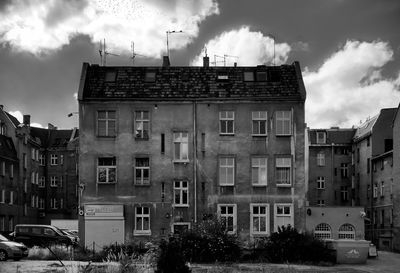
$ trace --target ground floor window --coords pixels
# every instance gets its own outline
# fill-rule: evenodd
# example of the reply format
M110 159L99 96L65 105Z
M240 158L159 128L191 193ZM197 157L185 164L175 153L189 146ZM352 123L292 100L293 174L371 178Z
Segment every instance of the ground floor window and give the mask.
M269 235L269 204L250 204L250 233L253 235Z
M340 226L338 236L339 239L355 239L355 229L353 225L349 224L342 224L344 225Z
M178 223L174 223L172 226L172 233L175 234L181 234L186 231L190 229L190 223L188 222L182 222Z
M234 234L236 233L237 221L237 208L236 204L218 204L218 215L221 220L225 226L228 233L229 234Z
M137 206L135 210L135 227L134 234L139 235L149 235L151 234L150 223L150 207L144 206Z
M314 237L320 239L330 239L331 237L331 228L328 224L324 223L321 223L317 225L314 230Z
M278 203L274 205L274 230L278 232L278 227L286 226L291 225L293 228L294 224L293 209L293 204L289 203Z

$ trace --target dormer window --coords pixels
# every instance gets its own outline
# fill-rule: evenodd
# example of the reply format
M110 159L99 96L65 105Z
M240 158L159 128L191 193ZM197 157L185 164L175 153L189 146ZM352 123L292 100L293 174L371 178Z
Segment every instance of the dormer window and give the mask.
M257 81L267 81L267 75L266 71L257 71L256 74Z
M250 82L254 81L254 73L251 71L246 71L243 73L244 81Z
M320 131L321 132L316 132L316 140L317 144L326 144L326 132Z
M154 72L146 72L145 77L145 82L155 82L156 77L156 73Z
M116 71L107 71L105 75L105 81L108 82L115 82L116 80Z
M225 81L229 79L228 75L226 74L221 74L217 76L217 79L223 81Z

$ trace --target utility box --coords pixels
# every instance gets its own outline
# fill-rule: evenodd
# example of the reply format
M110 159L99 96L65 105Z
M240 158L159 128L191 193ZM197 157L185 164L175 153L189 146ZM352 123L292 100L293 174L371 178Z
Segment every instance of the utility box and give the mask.
M336 262L339 264L365 264L367 260L369 251L370 242L365 240L356 240L340 239L338 240L330 240L327 244L329 248L336 250Z

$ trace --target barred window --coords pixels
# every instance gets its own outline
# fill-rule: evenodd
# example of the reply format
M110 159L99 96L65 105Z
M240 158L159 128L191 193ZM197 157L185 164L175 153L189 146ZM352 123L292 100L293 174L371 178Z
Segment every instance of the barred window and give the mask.
M344 225L340 226L338 236L339 239L355 239L355 229L353 225L346 223L348 224L342 224Z
M314 230L314 237L320 239L330 239L331 237L331 228L328 224L324 223L321 223L317 225Z

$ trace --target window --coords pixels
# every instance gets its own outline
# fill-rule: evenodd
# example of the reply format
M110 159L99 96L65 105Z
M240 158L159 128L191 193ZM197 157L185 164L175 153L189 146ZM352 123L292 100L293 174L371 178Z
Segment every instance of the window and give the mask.
M0 231L5 231L5 216L0 216Z
M13 178L14 176L14 165L12 164L10 164L10 178Z
M233 157L220 157L219 162L219 185L222 186L234 186L235 180L235 158Z
M40 188L44 188L45 186L45 177L43 176L42 175L39 182L39 186Z
M64 155L60 155L60 164L63 165L64 163Z
M220 134L223 135L233 135L234 133L234 111L221 111L219 112L220 126Z
M257 71L256 74L257 81L267 81L267 75L266 71Z
M4 176L5 176L5 173L6 165L4 161L1 163L1 175Z
M275 216L274 221L274 231L278 231L278 227L291 225L293 227L294 223L293 214L293 205L291 204L275 204L274 207Z
M145 82L155 82L156 77L156 73L154 72L146 72L145 77Z
M0 203L5 203L5 190L3 189L2 188L1 195Z
M291 111L276 111L275 116L276 114L276 135L279 136L291 135L292 131Z
M367 199L371 198L370 197L370 192L371 188L370 185L367 185Z
M347 178L348 176L348 163L341 163L341 177L343 178Z
M348 201L348 187L346 186L341 186L341 197L342 201Z
M165 200L165 182L162 182L161 185L161 202L164 202Z
M35 184L35 172L32 171L31 174L31 184Z
M325 154L323 152L319 152L317 155L317 166L325 166Z
M135 227L134 234L139 235L151 235L150 222L150 208L146 206L138 206L140 207L136 207L135 220Z
M270 231L269 230L269 204L250 204L250 233L253 235L269 235Z
M381 182L380 193L380 197L384 197L384 189L385 185L384 187L384 181Z
M318 176L317 179L317 189L325 189L325 177L321 176Z
M63 176L60 176L59 179L58 183L58 187L63 187Z
M265 157L255 157L251 159L252 175L252 185L255 186L266 186L267 184L267 158Z
M320 239L324 240L325 239L330 239L331 237L331 228L328 224L324 223L321 223L316 226L314 230L314 237Z
M161 154L164 154L165 152L165 134L162 133L161 136Z
M35 160L35 148L31 148L31 159L34 160Z
M150 183L150 169L149 158L136 158L135 161L135 185L149 185Z
M291 158L287 157L277 157L276 160L276 182L277 186L290 186L291 184Z
M100 183L116 183L117 181L117 175L116 158L114 157L101 157L103 158L98 158L97 175L97 182Z
M244 81L254 81L254 73L251 71L246 71L243 73Z
M39 209L44 209L45 207L45 202L44 198L40 198L39 201Z
M370 144L370 137L367 137L367 145L369 148Z
M217 212L218 216L222 222L225 227L228 234L236 234L237 220L237 205L235 204L218 204L218 210Z
M37 196L33 195L31 197L31 207L34 208L35 208L35 203L36 205L35 201L36 197Z
M353 225L349 224L342 224L344 225L340 226L338 236L339 239L355 239L355 229Z
M107 137L115 137L116 135L116 111L98 111L97 114L97 132L98 136Z
M51 198L50 201L50 208L53 209L57 209L58 207L58 203L56 198Z
M40 150L36 149L35 154L35 160L38 161L39 159L39 151Z
M367 158L367 173L370 173L370 158Z
M14 216L9 216L9 231L15 230L14 229Z
M27 157L26 153L23 153L23 168L26 169L27 167Z
M317 205L320 206L325 206L325 200L321 199L318 199L317 201Z
M51 154L50 157L50 164L53 165L58 165L58 156L55 154Z
M41 166L44 166L45 164L45 155L44 154L40 154L39 161Z
M14 204L14 191L10 191L10 195L9 204L12 205Z
M115 82L116 80L116 75L117 75L116 71L106 71L105 77L105 81L108 82Z
M174 140L174 162L187 162L189 161L188 156L188 133L186 132L177 132L173 134L174 137L173 142Z
M188 181L174 181L174 205L177 207L187 207L189 206L188 199L188 191L189 193Z
M60 207L62 210L63 206L63 198L61 198L60 201Z
M316 132L316 143L319 144L326 144L326 132Z
M24 178L24 193L27 193L28 186L28 182L27 178Z
M35 184L39 185L37 184L39 184L39 174L37 171L35 174Z
M50 187L57 187L58 185L58 177L56 176L51 176L50 179Z
M181 234L189 230L190 228L190 222L180 222L178 223L174 223L172 226L172 233L175 234Z
M252 135L255 136L263 136L267 135L267 112L265 111L256 111L252 112Z
M378 185L376 184L374 184L373 191L373 198L377 198L378 194Z
M356 154L357 159L357 163L359 163L360 159L360 150L361 149L357 148L357 156Z
M1 122L0 123L0 135L6 135L7 131L7 127L6 127L5 123Z
M148 111L135 111L135 137L141 139L148 139L149 137L149 126L150 122L149 113Z

